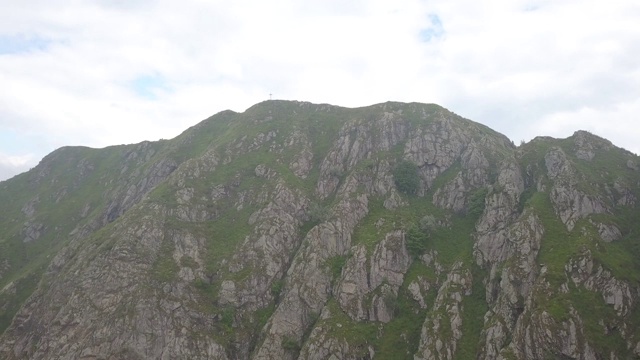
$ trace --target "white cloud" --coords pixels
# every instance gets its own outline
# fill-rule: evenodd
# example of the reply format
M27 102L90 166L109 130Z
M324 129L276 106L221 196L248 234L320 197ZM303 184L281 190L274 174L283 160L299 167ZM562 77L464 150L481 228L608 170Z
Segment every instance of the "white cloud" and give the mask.
M29 164L33 160L33 156L31 155L13 156L0 153L0 164L4 166L19 167L25 166Z
M634 1L598 2L594 0L553 2L530 0L481 2L457 1L309 1L276 0L269 2L245 0L235 2L213 1L57 1L29 0L4 4L0 19L0 38L13 41L3 53L0 40L0 132L9 129L34 143L26 150L0 148L0 153L25 154L37 147L37 158L62 145L102 146L172 137L205 117L228 108L239 112L274 93L274 97L358 107L388 100L433 102L502 132L516 141L539 135L564 136L585 127L632 151L640 135L635 115L640 105L640 28L635 25L640 15L640 7ZM141 91L141 79L155 79L157 85ZM14 44L23 40L24 49Z
M0 151L0 179L6 179L11 177L21 172L23 172L34 166L34 156L32 155L13 156L5 154Z
M569 136L577 129L584 129L605 138L619 140L613 143L639 155L640 153L640 144L637 142L640 137L640 130L638 129L640 109L640 102L636 102L630 103L623 103L609 110L605 113L588 107L581 108L580 110L571 112L559 112L551 114L543 118L535 127L550 136L561 137L565 137Z

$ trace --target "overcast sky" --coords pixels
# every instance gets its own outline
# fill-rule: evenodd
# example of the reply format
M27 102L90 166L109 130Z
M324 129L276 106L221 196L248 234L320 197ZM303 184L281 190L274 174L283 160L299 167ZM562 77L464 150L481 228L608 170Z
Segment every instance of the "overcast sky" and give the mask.
M174 137L188 127L223 109L241 111L270 97L354 107L389 101L436 103L503 133L517 143L541 135L568 137L577 129L586 129L638 154L640 150L640 4L639 0L586 0L400 1L277 0L265 1L145 0L0 0L0 181L35 166L44 155L63 145L80 145L96 147Z

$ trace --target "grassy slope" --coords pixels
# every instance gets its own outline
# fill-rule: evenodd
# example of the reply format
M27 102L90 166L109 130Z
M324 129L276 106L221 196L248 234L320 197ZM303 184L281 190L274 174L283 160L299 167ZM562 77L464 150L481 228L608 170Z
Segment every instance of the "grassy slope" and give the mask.
M545 276L554 289L567 282L565 264L589 250L596 263L612 273L617 278L635 286L640 285L640 225L637 221L640 216L640 209L634 206L618 206L610 203L613 213L591 215L586 219L579 220L572 231L568 231L555 213L548 190L552 184L545 179L547 192L536 192L532 183L523 196L522 207L531 209L538 215L545 229L538 261L546 266L548 270ZM613 182L620 181L630 186L635 196L640 195L636 186L638 174L626 166L628 160L639 160L636 156L618 148L607 150L597 149L591 162L579 159L575 156L575 145L572 137L564 140L540 139L524 146L522 161L523 170L529 168L538 177L545 173L544 156L551 146L560 146L567 155L578 175L576 187L581 191L604 199L608 198L605 187L613 188ZM602 295L574 285L569 281L569 294L556 293L550 298L546 296L539 298L538 309L548 311L557 321L568 320L570 308L575 309L583 320L587 339L597 353L608 354L612 351L623 357L630 356L618 331L621 321L625 321L633 327L640 325L640 319L633 314L622 320L615 315L612 305L605 305ZM600 240L597 230L591 221L618 225L624 237L610 244ZM606 333L602 321L613 330Z
M230 119L230 113L222 113L205 121L200 128L188 130L174 140L135 145L125 145L96 149L80 147L68 147L57 150L43 159L39 165L27 172L0 183L0 264L7 260L9 269L0 280L0 289L13 282L17 292L0 295L0 334L8 327L14 314L35 289L44 271L57 252L68 243L72 230L91 223L104 214L106 207L115 195L122 196L127 184L136 184L147 172L154 163L163 159L172 159L179 163L191 157L200 155L215 138L214 134ZM42 236L35 241L25 243L23 230L26 220L43 226ZM154 152L148 162L131 164L126 160L131 151L141 151ZM22 210L24 204L36 198L34 219L29 220ZM85 205L90 206L90 211L84 218L80 215Z
M119 179L112 169L122 167L123 157L134 146L119 146L103 149L66 148L51 155L52 171L40 185L33 180L41 167L0 184L0 260L8 259L12 268L0 281L0 288L12 281L16 282L17 296L0 300L0 332L5 328L22 302L30 295L51 258L65 243L69 232L78 225L98 215L108 200L103 197L104 186ZM314 168L306 180L297 179L286 166L296 154L297 148L280 154L258 151L236 157L233 162L220 166L213 172L187 185L203 190L217 184L225 184L234 176L241 176L240 190L272 185L251 175L257 164L266 164L277 172L288 184L312 197L321 161L328 151L344 121L355 118L367 120L379 113L379 105L357 109L347 109L309 104L274 101L256 105L243 113L223 112L186 131L175 139L152 144L157 150L154 159L171 158L179 163L196 158L211 149L222 155L227 146L243 136L251 139L259 133L277 130L277 142L282 142L295 130L306 133L312 141ZM640 227L637 222L640 214L636 209L616 208L614 215L600 215L594 219L616 223L623 231L624 239L608 245L576 231L568 232L555 215L547 193L535 191L535 185L530 182L523 196L522 209L529 208L537 213L546 229L539 260L549 267L548 279L557 284L564 281L564 264L584 246L590 249L599 263L619 277L637 283L640 278ZM438 251L440 262L447 267L459 260L472 265L472 234L476 217L452 214L432 206L431 193L423 198L406 197L410 205L393 211L385 210L380 199L372 199L369 213L353 235L354 244L363 243L371 250L386 231L414 223L427 214L443 219L448 218L452 225L430 233L428 249ZM406 276L397 304L397 317L384 327L379 337L371 324L349 324L339 332L346 337L354 336L344 329L352 329L358 344L372 343L380 358L408 358L417 349L420 330L427 311L419 309L409 297L406 287L417 276L434 277L433 271L415 262ZM192 225L170 220L167 226L177 228L189 226L209 239L208 271L215 272L220 259L229 256L250 230L246 220L254 209L230 210L230 204L223 204L219 219L214 223ZM598 151L592 163L570 158L583 177L581 184L585 190L597 191L593 184L603 182L610 186L619 178L630 184L637 182L637 175L624 166L631 155L617 149L609 151ZM482 281L487 274L470 265L474 280L472 295L464 298L463 328L464 334L459 346L458 358L467 358L476 352L486 310ZM598 301L580 301L594 296L576 291L568 297L548 306L566 311L569 302L584 316L589 335L603 349L615 348L617 343L597 342L598 329L594 322L601 316L609 316L609 308ZM520 149L523 171L539 175L544 173L544 156L551 146L561 146L567 154L573 154L572 141L568 140L533 141ZM20 208L37 193L40 199L37 218L51 231L37 241L25 245L20 234L25 220ZM405 106L405 116L414 124L420 122L418 108L434 114L442 109L436 106L389 104L389 110ZM165 182L150 194L149 200L171 205L177 189ZM177 269L175 262L160 263L155 268L159 280L170 280ZM94 171L80 182L76 166L82 158L95 165ZM460 164L455 164L437 179L432 190L442 186L460 171ZM400 146L387 154L376 154L375 160L397 161L403 150ZM487 128L472 123L477 129L478 140L498 134ZM85 220L77 215L85 203L91 203L94 210ZM272 304L257 315L261 325L274 308ZM66 187L68 195L62 202L55 203L56 194ZM215 298L215 290L201 284L207 299ZM427 299L428 304L433 303L437 289L431 289ZM575 228L585 228L594 231L585 220ZM381 217L386 221L380 229L374 225ZM501 157L498 153L491 161L495 163ZM346 324L350 322L342 316L340 322Z

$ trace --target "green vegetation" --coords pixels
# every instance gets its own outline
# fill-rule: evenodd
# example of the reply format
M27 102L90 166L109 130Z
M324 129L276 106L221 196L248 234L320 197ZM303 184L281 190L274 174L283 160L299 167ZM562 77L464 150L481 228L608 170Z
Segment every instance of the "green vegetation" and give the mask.
M503 160L518 160L526 185L517 210L523 215L535 214L545 228L537 261L545 266L552 298L536 297L533 311L547 311L558 322L570 319L572 308L581 316L588 342L601 354L616 352L619 358L631 357L620 330L640 327L640 307L636 303L624 320L596 293L569 283L569 293L557 293L559 286L567 283L566 263L588 252L594 261L622 281L637 285L640 281L640 212L635 205L617 204L623 195L617 189L621 185L630 189L632 197L640 198L637 171L627 166L627 161L639 162L636 156L616 148L596 148L591 161L577 158L575 139L536 139L515 149L506 138L479 124L469 122L436 105L388 103L354 110L296 102L268 101L257 105L240 114L228 111L213 116L169 141L112 147L104 149L63 148L49 155L36 169L0 184L0 289L8 289L0 295L0 333L8 327L16 312L39 285L46 290L50 279L41 280L54 255L72 243L59 277L90 263L102 256L116 256L124 233L143 218L154 218L165 235L149 271L151 280L145 289L156 290L168 282L175 282L181 266L205 273L192 282L194 302L184 305L211 317L213 338L229 348L247 339L251 342L262 341L260 333L282 299L286 277L260 286L266 300L251 311L222 304L219 296L222 280L233 280L239 288L246 285L258 269L252 259L233 271L229 269L243 243L250 246L261 229L249 220L275 196L282 183L310 203L308 210L295 216L307 222L298 229L297 242L314 226L331 219L331 207L340 201L340 193L321 198L316 190L322 165L338 134L346 134L351 142L384 113L402 114L410 135L438 128L437 116L449 116L452 125L468 131L470 141L481 148L489 163L488 174L492 183ZM433 205L433 194L460 175L468 189L467 171L459 158L434 181L423 195L421 173L415 164L405 159L405 144L401 140L388 151L369 153L356 165L342 160L327 171L342 184L352 175L362 180L357 194L368 193L368 212L351 235L351 246L364 246L370 255L388 232L403 230L406 247L413 261L396 296L386 285L374 290L369 296L382 296L386 306L395 312L390 323L351 320L330 295L325 308L332 316L321 320L315 312L307 319L330 337L349 344L350 357L367 357L372 346L378 359L411 359L419 347L421 327L428 315L442 315L441 335L452 335L445 309L432 308L440 285L452 265L461 260L473 275L472 294L463 296L462 335L455 358L474 358L478 351L488 306L485 300L486 269L477 268L473 256L475 224L483 214L489 191L498 191L493 183L465 193L467 208L456 213ZM553 182L546 177L545 155L556 145L564 150L575 174L570 183L585 194L603 199L610 211L580 219L569 232L556 213L549 195ZM391 210L383 207L389 192L372 190L388 180L379 174L383 164L395 165L391 173L402 203ZM202 246L197 260L189 256L173 259L175 234L192 234ZM332 280L333 292L351 253L328 258L322 266ZM311 170L304 179L295 175L289 166L305 150L313 152ZM300 352L309 338L313 325L299 338L285 337L280 345L293 355ZM616 225L623 237L609 244L600 240L597 224ZM422 309L407 287L417 279L420 284L430 284L424 295L427 309ZM178 171L145 196L146 184L155 183L177 167ZM419 257L432 253L442 269L425 265ZM41 233L37 239L24 239L29 226ZM260 164L269 169L268 175L255 169ZM375 127L372 141L378 141ZM140 255L149 249L135 249ZM293 257L296 249L286 249Z
M274 298L276 302L278 301L284 285L284 280L278 279L273 282L271 286L271 293Z
M398 164L397 164L393 172L394 179L396 186L400 192L410 195L415 194L419 188L420 184L420 178L418 174L418 170L416 165L411 162L407 161L402 161Z
M6 291L0 295L0 316L0 334L10 325L14 315L26 300L34 291L40 279L40 275L44 269L36 269L36 271L31 272L26 277L14 280L13 285L15 288L15 296L10 296Z
M427 313L427 309L421 309L418 303L414 301L407 288L410 283L420 277L435 281L435 275L432 268L427 268L422 262L413 262L407 273L403 286L400 289L395 304L396 311L392 320L384 326L382 337L376 342L376 355L384 359L413 359L413 355L417 350L419 345L422 326ZM431 307L436 295L436 288L430 290L426 300L427 305Z
M558 286L563 283L566 279L564 267L571 257L578 255L583 246L588 246L587 239L574 232L569 232L561 221L556 215L547 193L538 192L531 197L529 204L532 209L541 221L545 231L543 236L541 249L538 257L540 262L546 266L548 270L546 276L553 286Z
M343 268L349 256L343 255L337 255L330 258L326 260L326 266L331 276L334 281L340 277Z
M613 224L619 227L624 237L611 243L606 243L599 241L592 245L592 254L597 264L600 264L612 272L616 278L633 283L640 283L640 224L637 219L640 219L640 209L628 208L620 208L615 216L607 214L595 215L591 217L594 221L606 224ZM591 223L584 222L584 227L590 230L593 238L597 238L597 231Z
M635 282L640 281L640 257L633 255L638 255L638 237L631 234L639 234L640 230L637 224L628 229L629 233L620 240L612 243L604 243L599 237L597 231L588 219L579 220L576 224L574 230L570 232L557 216L554 211L548 194L539 192L532 195L527 203L541 221L545 230L539 255L540 262L546 265L548 269L547 277L556 287L566 280L564 265L572 258L578 255L586 249L590 250L595 260L613 273L617 278ZM616 218L616 222L630 224L635 215L634 211L624 211L620 212L621 216ZM592 215L591 219L605 219L609 215Z
M411 256L415 259L419 258L425 252L427 248L427 243L429 238L429 234L418 226L416 225L412 225L407 229L405 234L406 246L408 251Z
M471 198L470 196L468 215L476 219L480 217L484 211L485 207L485 199L487 195L488 191L486 188L481 188L472 193Z
M14 294L5 293L0 301L1 315L7 321L0 320L0 333L4 331L21 304L28 298L35 289L49 263L58 252L67 245L74 234L74 230L80 230L105 216L109 221L118 215L117 211L107 214L106 210L114 198L121 195L114 184L140 181L153 162L158 160L158 156L149 156L149 161L143 165L138 165L136 173L131 165L135 160L128 157L135 151L151 153L160 151L165 143L150 143L145 145L114 146L99 150L80 147L69 147L58 149L43 159L40 165L30 171L0 183L0 252L0 289L13 282L19 291ZM38 229L39 237L27 241L25 231L28 223ZM104 238L96 238L95 243Z
M183 267L185 267L193 269L197 269L199 266L199 264L191 257L187 255L183 255L181 259L180 260L180 265Z
M377 344L378 325L370 322L357 322L352 320L347 314L343 312L341 308L335 299L330 299L325 305L332 316L326 319L319 319L315 325L326 330L330 337L349 344L351 350L351 354L355 357L362 357L368 355L368 346Z
M472 251L473 253L473 240L472 236L477 218L468 216L464 217L452 217L450 226L440 228L431 234L428 244L427 250L434 250L438 252L438 259L444 266L451 266L457 261L461 261L464 263L471 263L473 260Z
M255 312L255 318L257 319L256 324L254 331L257 332L261 331L275 311L275 304L272 303L266 307L259 309Z
M228 332L232 331L235 315L235 308L228 306L223 308L220 317L220 323L225 327Z
M329 209L325 206L320 205L316 202L312 202L309 208L309 212L310 222L314 225L328 220L329 216Z
M601 294L587 290L583 288L574 288L569 294L570 300L574 308L576 308L584 323L584 327L587 339L602 353L610 353L613 351L619 352L624 359L631 355L625 352L620 353L626 349L626 344L620 333L620 324L613 306L605 304ZM607 328L611 329L606 331Z
M544 299L540 305L541 309L546 310L558 322L564 322L572 320L571 309L574 309L582 322L584 327L586 338L598 353L610 353L613 351L623 354L625 358L628 356L626 344L621 335L619 329L621 325L620 319L617 315L612 305L605 304L601 294L596 292L590 291L582 287L577 287L572 283L570 283L570 291L565 294L556 294L552 298Z
M282 348L295 354L297 354L300 352L301 346L298 341L293 338L286 336L283 339L281 344Z
M464 297L462 303L463 307L462 320L462 337L459 342L456 357L458 359L471 359L475 357L478 352L480 343L482 342L481 333L484 327L484 317L489 309L485 297L485 286L482 281L487 277L486 271L479 268L477 265L473 264L471 270L473 279L471 295Z
M152 274L155 279L161 282L169 282L173 281L176 277L179 270L179 266L178 265L173 258L172 254L173 250L173 244L171 244L167 241L164 241L152 268Z

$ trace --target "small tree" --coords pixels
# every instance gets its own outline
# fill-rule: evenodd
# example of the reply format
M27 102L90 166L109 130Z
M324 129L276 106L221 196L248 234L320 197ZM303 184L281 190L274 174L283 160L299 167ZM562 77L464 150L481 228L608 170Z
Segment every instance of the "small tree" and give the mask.
M420 219L419 224L421 230L425 232L433 231L438 225L437 219L432 215L425 215L424 217Z
M429 236L427 232L421 229L417 225L412 225L406 230L405 235L405 241L407 250L412 257L416 259L425 253Z
M301 347L299 343L295 338L288 336L284 336L281 343L282 348L288 351L291 351L297 353L301 350Z
M480 188L472 193L470 199L468 209L468 215L472 216L472 217L476 218L480 217L483 213L485 208L485 199L489 191L485 188Z
M312 202L309 207L309 213L310 221L314 223L319 223L327 221L329 217L329 210L325 207L315 202Z
M404 160L395 167L393 174L395 183L398 190L403 193L411 195L415 194L418 190L420 183L420 179L417 166L411 162Z

